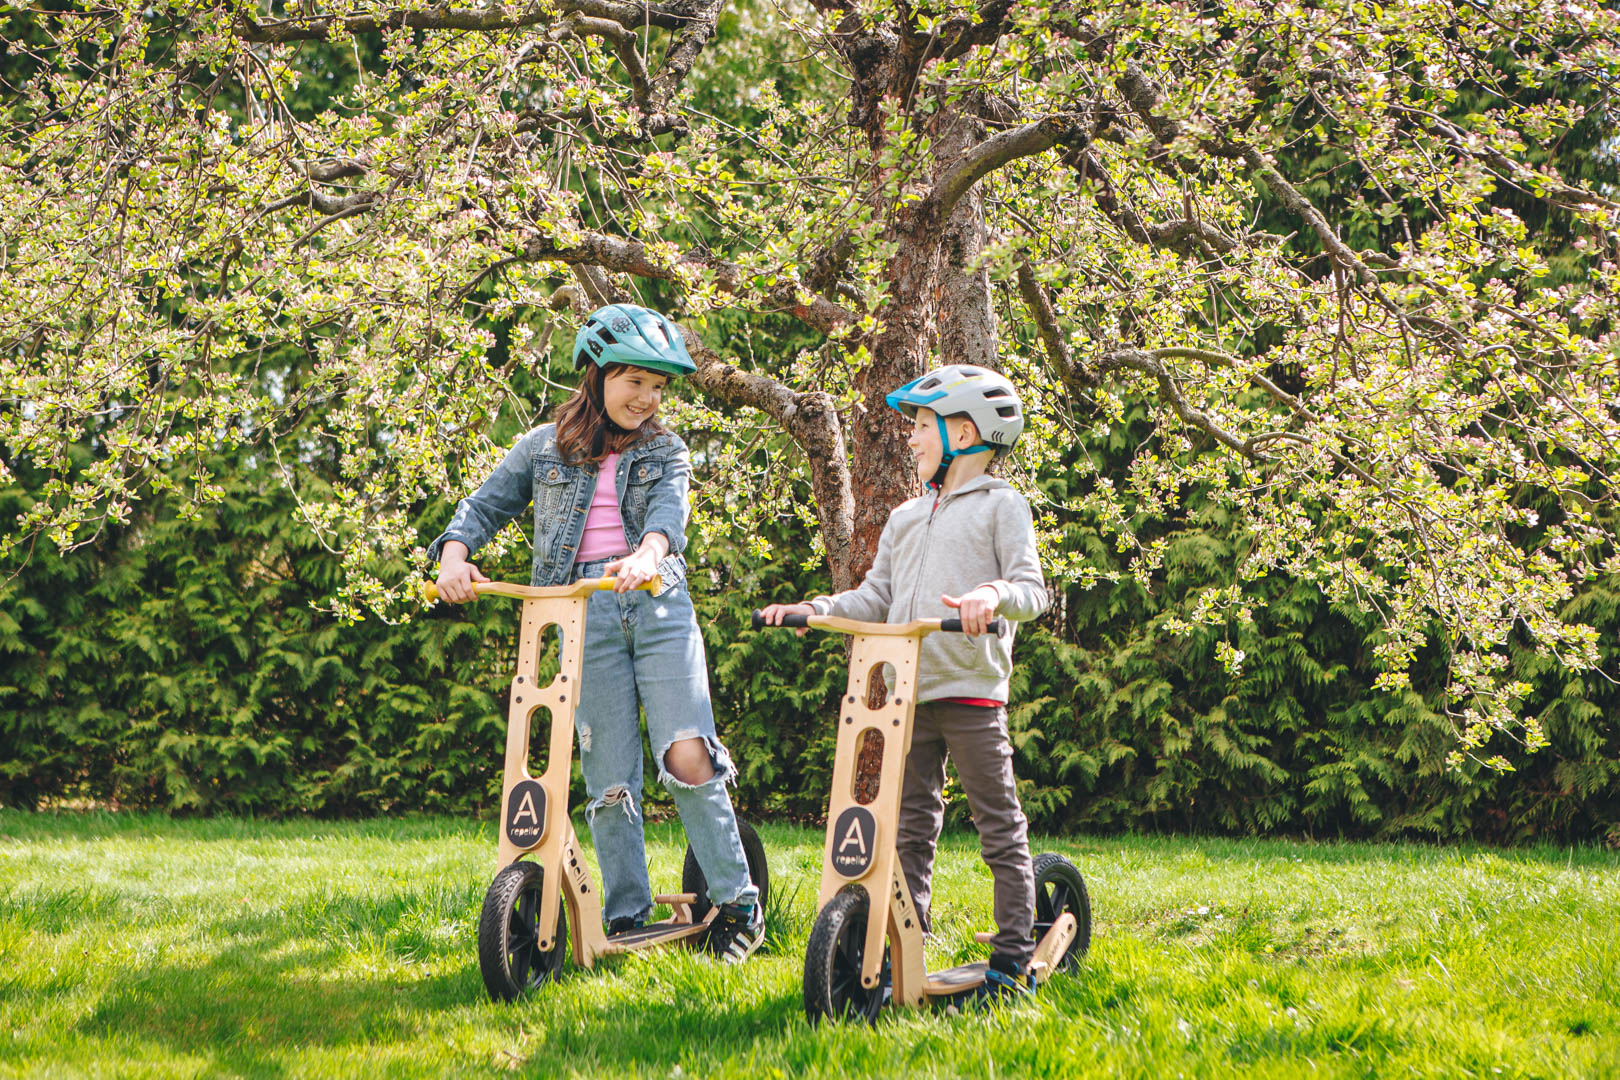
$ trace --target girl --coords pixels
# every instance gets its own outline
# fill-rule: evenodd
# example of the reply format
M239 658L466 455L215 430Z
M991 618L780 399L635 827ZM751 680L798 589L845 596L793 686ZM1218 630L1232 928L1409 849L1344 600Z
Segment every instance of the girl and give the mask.
M444 599L458 604L475 599L473 583L489 580L467 558L532 502L534 513L533 585L550 587L588 577L617 576L616 590L594 594L588 602L583 672L575 723L589 802L586 811L602 873L608 933L617 934L645 924L652 904L639 811L643 755L638 711L644 709L661 781L670 791L718 911L706 940L711 951L730 963L743 960L762 943L765 928L725 784L736 772L714 729L704 646L684 583L689 455L684 443L656 421L661 395L670 378L696 370L677 327L658 313L629 303L604 307L589 317L575 339L573 358L585 376L552 422L524 435L476 492L460 502L447 529L428 549L441 562L437 585ZM664 590L654 596L635 587L661 574Z

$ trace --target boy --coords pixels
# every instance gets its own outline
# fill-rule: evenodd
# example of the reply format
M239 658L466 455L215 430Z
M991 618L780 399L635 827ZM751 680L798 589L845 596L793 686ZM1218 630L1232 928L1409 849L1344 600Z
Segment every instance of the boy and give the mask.
M929 908L933 862L944 813L942 796L947 752L954 761L980 836L982 857L993 873L996 934L981 999L1029 994L1034 986L1027 969L1033 954L1034 886L1026 823L1016 792L1006 714L1013 634L998 638L984 634L994 615L1013 622L1037 618L1048 604L1028 503L1006 482L986 474L995 454L1009 450L1025 426L1020 401L1010 381L991 370L969 365L949 365L935 370L887 395L886 402L913 420L909 445L928 492L893 509L885 525L872 568L856 589L798 604L772 605L762 612L767 622L780 626L784 614L830 614L863 621L904 622L923 617L960 616L966 634L935 633L922 639L914 730L902 791L896 848L924 930L931 928Z

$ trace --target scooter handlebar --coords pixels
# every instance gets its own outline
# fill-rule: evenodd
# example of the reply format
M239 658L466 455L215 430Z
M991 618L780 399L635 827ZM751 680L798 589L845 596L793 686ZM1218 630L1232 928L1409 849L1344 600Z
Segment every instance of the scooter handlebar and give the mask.
M785 614L780 624L772 624L765 621L762 610L753 611L751 623L754 629L762 629L777 626L792 628L810 627L810 616L802 614ZM941 620L939 629L946 632L964 632L962 622L959 618L948 618ZM994 619L988 624L986 633L999 637L1006 632L1006 624L1003 619Z
M476 595L487 593L520 597L547 594L532 587L500 582L478 582L473 585ZM581 579L575 586L585 586L603 591L615 589L617 578L609 576L593 579ZM436 582L428 581L422 584L421 593L424 603L433 604L442 600ZM656 593L662 589L662 578L657 575L634 588Z

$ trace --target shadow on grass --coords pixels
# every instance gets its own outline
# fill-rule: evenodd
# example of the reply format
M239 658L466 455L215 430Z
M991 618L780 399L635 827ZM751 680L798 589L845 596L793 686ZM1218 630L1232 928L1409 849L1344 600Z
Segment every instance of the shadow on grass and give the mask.
M86 1036L132 1042L155 1059L193 1057L208 1061L210 1070L279 1077L299 1062L298 1048L399 1048L468 1030L518 1030L573 1069L681 1061L685 1055L745 1055L762 1032L804 1022L797 992L762 1001L716 984L717 964L705 958L654 953L610 960L589 971L569 965L561 981L511 1006L495 1005L487 998L477 966L475 928L483 885L459 889L399 889L361 897L325 891L291 899L285 908L247 913L216 910L173 922L185 939L152 959L124 964L73 1029ZM86 892L65 889L49 922L72 924ZM648 1000L635 965L659 963L654 1000ZM118 925L97 900L95 922L105 932ZM423 934L423 924L454 925L436 936ZM515 1042L512 1066L531 1052ZM67 981L82 986L87 974Z
M402 956L425 951L411 925L416 913L433 908L435 896L407 892L375 897L323 896L316 919L283 910L199 920L189 929L196 941L228 943L201 961L161 958L127 967L76 1026L85 1034L161 1045L177 1054L204 1056L226 1069L277 1076L291 1047L393 1042L416 1036L424 1018L483 998L470 935L439 952L439 958L458 954L467 960L451 969L412 979Z

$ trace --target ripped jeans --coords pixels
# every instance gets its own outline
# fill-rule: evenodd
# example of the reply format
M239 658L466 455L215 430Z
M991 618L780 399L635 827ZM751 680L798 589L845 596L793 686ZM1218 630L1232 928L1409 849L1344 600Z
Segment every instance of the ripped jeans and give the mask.
M586 811L602 875L604 919L647 916L652 904L641 819L643 760L640 712L644 712L660 780L671 794L695 856L705 875L711 903L752 902L758 893L751 881L726 784L736 776L732 760L716 736L710 697L705 649L684 579L665 578L666 592L656 597L645 591L595 593L588 599L582 679L575 720L588 801ZM707 744L715 776L700 785L685 784L669 773L664 757L672 743L698 737ZM608 560L576 564L572 580L600 576Z

